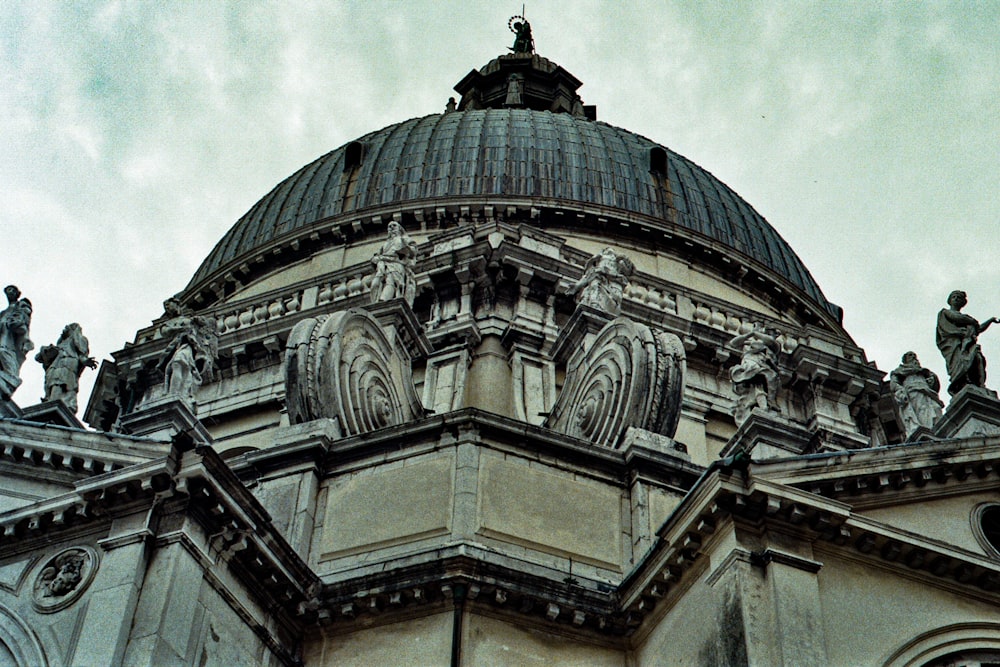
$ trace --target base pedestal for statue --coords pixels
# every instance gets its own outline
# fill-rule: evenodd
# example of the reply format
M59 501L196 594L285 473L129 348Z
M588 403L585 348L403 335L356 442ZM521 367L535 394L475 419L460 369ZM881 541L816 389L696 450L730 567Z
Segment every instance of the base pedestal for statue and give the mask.
M122 418L120 423L123 430L132 435L165 441L169 441L178 433L186 433L195 444L211 445L213 440L209 432L186 403L174 397L164 397L145 404L139 409Z
M995 435L1000 434L1000 400L996 392L985 388L967 385L952 398L943 416L935 425L933 430L935 435L941 438L958 438Z
M677 442L672 438L644 429L636 427L628 427L623 435L617 448L622 451L627 461L633 458L641 452L652 453L658 456L664 456L681 460L685 462L690 462L691 458L685 445Z
M30 421L72 428L83 429L84 426L72 411L60 400L41 402L23 409L23 418Z
M398 345L400 349L405 350L411 360L427 357L433 351L433 347L424 332L415 314L405 300L400 298L363 306L379 323L388 336L393 345Z
M590 306L579 304L574 312L560 331L551 349L551 356L558 363L565 363L577 352L583 353L587 351L599 332L610 322L615 318L604 312Z
M720 453L720 458L726 458L742 452L757 460L803 454L811 449L814 434L807 429L786 419L776 412L755 409L723 448Z

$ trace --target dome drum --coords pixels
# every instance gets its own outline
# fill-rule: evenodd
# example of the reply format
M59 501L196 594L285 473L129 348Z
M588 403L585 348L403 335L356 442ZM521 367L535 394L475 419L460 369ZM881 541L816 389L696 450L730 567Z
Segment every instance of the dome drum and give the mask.
M615 238L649 252L664 253L712 272L722 280L739 285L778 310L793 313L797 319L828 329L839 330L842 313L840 307L815 302L793 282L752 258L741 256L719 241L659 218L637 214L622 215L620 210L595 206L581 207L565 202L523 199L490 201L477 197L454 197L444 200L405 208L394 206L373 209L363 218L344 216L319 220L306 229L297 230L256 248L251 257L241 257L216 271L213 276L188 286L185 298L200 310L238 295L241 290L266 276L327 249L374 241L382 234L388 221L397 220L413 234L435 234L467 225L526 224L537 228L597 238Z

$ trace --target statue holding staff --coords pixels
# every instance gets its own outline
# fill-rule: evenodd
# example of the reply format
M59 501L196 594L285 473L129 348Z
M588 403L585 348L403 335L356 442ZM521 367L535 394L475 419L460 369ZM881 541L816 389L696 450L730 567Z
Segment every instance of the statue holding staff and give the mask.
M954 395L967 385L978 387L985 387L986 373L986 362L978 342L978 336L996 322L1000 322L997 317L992 317L981 323L960 310L968 303L966 292L956 289L948 297L949 308L942 309L938 315L936 331L936 343L945 360L950 381L947 393Z

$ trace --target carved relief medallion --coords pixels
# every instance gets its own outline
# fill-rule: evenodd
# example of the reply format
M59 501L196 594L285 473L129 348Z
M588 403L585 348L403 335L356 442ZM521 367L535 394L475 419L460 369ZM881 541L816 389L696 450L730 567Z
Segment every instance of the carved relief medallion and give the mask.
M33 584L33 606L37 612L48 613L59 611L69 606L79 598L90 584L98 568L99 562L97 552L88 546L78 546L63 550L44 562Z
M549 428L604 446L614 447L627 428L632 426L670 437L675 434L680 414L686 359L681 341L673 334L652 331L649 327L625 318L618 318L608 323L600 332L589 349L577 353L570 359L566 380L547 421Z

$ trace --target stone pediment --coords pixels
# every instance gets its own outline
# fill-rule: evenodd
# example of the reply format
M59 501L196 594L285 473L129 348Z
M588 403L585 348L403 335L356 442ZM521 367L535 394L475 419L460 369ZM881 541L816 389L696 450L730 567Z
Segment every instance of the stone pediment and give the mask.
M647 617L658 618L683 598L688 587L700 577L712 583L737 561L764 570L774 567L817 573L829 564L824 561L853 562L964 595L995 600L1000 587L1000 550L979 547L978 538L957 540L953 536L962 526L952 526L950 532L940 530L929 521L917 526L931 508L942 510L941 523L969 524L968 509L982 506L1000 484L990 457L978 452L983 460L979 476L973 470L960 481L954 473L966 465L959 457L936 466L929 462L946 458L940 450L911 458L912 475L927 470L923 489L952 480L956 487L989 479L992 493L966 493L949 504L912 497L907 501L914 506L913 521L908 525L889 514L882 516L872 510L857 511L847 496L833 498L777 480L780 469L808 468L810 459L830 471L829 480L812 479L813 488L866 479L860 474L838 476L833 464L822 457L799 457L761 464L738 458L712 465L659 530L657 544L618 589L621 608L632 614L639 634ZM796 536L791 551L785 539L771 540L762 535ZM844 456L844 466L853 466L856 452ZM1000 443L993 443L991 457L1000 451ZM716 558L717 551L730 551L726 558ZM884 472L892 478L891 466Z

